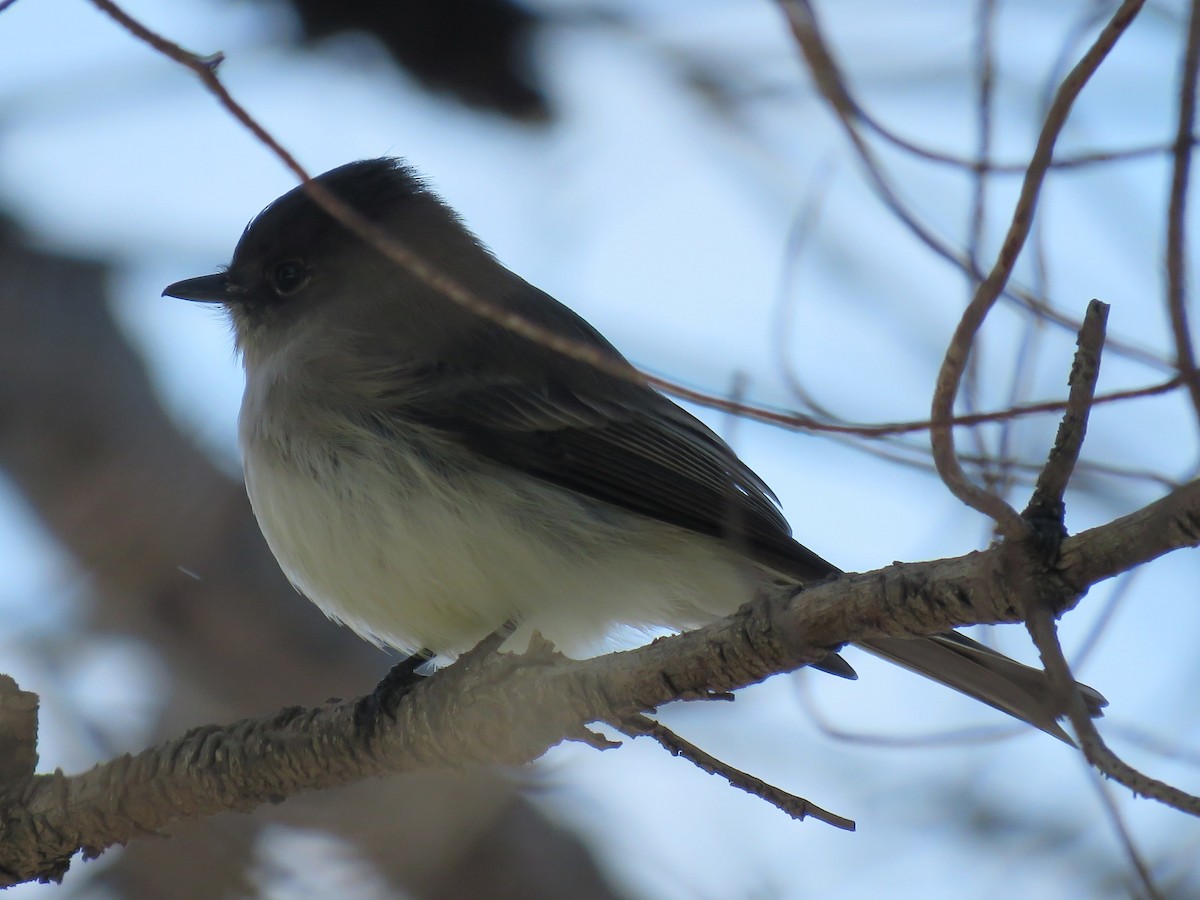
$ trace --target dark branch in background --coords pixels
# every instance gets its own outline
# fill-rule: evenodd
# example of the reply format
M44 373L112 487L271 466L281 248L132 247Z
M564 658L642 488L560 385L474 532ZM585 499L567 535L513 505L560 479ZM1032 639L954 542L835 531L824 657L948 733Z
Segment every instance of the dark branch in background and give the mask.
M1175 143L1169 209L1166 253L1167 301L1176 350L1176 362L1188 391L1197 420L1200 426L1200 374L1197 370L1187 313L1186 221L1188 186L1192 151L1191 136L1195 118L1196 106L1197 74L1200 69L1200 2L1193 0L1190 11L1185 53L1180 76L1177 135Z
M995 0L978 0L978 20L974 56L977 60L977 143L976 156L982 165L990 156L992 125L992 92L994 77L993 55ZM981 165L971 176L972 187L965 255L969 265L965 275L969 295L977 291L981 276L980 248L983 239L987 205L987 179ZM997 489L1000 476L995 463L1003 463L1003 456L996 460L987 452L983 429L969 426L966 430L974 452L981 462L978 467L980 479L986 491L1000 495ZM983 354L980 341L976 340L968 360L961 386L962 407L969 414L979 412L979 370ZM1002 435L1007 432L1010 422L1004 422Z

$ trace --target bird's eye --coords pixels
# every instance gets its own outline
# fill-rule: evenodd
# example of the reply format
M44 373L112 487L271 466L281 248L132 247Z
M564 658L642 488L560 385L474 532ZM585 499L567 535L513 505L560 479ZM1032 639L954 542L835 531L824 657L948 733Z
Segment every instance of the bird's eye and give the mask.
M269 274L271 287L278 296L285 297L292 295L304 287L308 283L310 276L309 270L300 260L290 259L277 263Z

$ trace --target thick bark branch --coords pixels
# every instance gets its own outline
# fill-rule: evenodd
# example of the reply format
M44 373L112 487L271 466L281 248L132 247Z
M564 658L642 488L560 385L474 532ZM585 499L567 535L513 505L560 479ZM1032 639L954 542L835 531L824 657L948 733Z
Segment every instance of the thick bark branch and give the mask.
M1200 544L1200 483L1192 483L1133 514L1067 539L1058 568L1014 578L1014 567L1028 565L1016 544L951 559L894 566L829 582L782 602L757 602L714 624L633 650L575 662L541 646L525 656L495 654L482 647L404 695L387 716L372 711L391 708L374 697L201 728L132 757L126 755L78 776L36 776L12 794L0 815L0 869L10 882L59 876L73 852L92 854L179 821L279 801L294 794L392 773L437 770L481 764L528 763L562 740L586 739L589 722L618 720L677 699L696 699L745 686L814 661L829 647L877 635L929 634L968 624L1018 621L1026 598L1013 595L1020 584L1034 584L1042 601L1061 611L1072 606L1091 585L1171 550Z

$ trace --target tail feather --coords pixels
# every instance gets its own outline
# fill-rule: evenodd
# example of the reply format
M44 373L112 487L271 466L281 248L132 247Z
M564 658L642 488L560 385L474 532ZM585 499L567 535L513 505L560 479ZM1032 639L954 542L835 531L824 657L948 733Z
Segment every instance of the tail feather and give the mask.
M950 632L926 638L879 637L857 644L870 653L936 681L1025 722L1069 744L1075 744L1057 722L1065 713L1052 688L1045 672L1022 664L957 633ZM1079 684L1079 689L1092 717L1101 717L1108 700L1092 688Z

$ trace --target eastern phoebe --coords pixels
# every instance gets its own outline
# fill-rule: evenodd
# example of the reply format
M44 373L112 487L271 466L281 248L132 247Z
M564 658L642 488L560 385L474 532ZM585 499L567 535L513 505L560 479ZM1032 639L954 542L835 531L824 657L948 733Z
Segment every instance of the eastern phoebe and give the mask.
M709 428L650 386L605 373L468 312L352 235L297 187L268 206L248 225L225 272L172 283L164 295L225 306L247 375L238 428L247 488L260 528L288 578L327 614L372 641L408 651L461 652L511 620L525 637L536 629L567 652L595 649L616 626L690 628L727 614L762 592L789 591L827 579L840 570L795 541L769 487ZM502 266L408 167L393 158L352 162L318 177L325 188L478 297L623 362L618 352L588 322ZM1067 740L1046 675L954 633L925 638L875 638L860 646ZM847 664L831 653L820 667L852 676ZM1097 716L1104 698L1085 687L1085 698Z

